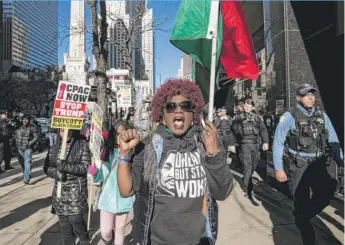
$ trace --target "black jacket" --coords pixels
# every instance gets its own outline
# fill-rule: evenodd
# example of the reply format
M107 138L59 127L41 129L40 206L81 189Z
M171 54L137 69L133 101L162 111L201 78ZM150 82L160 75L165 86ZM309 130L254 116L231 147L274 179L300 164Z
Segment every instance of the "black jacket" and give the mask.
M25 125L23 125L18 129L15 132L15 140L17 149L22 150L28 149L30 148L38 141L39 137L38 129L33 125L32 124Z
M87 200L88 195L87 186L87 168L91 161L89 146L85 138L76 139L72 139L68 142L66 151L67 155L66 161L62 161L58 159L59 148L59 144L55 144L49 151L44 166L44 173L55 180L53 190L53 200L52 204L53 208L53 213L60 215L71 215L87 213L88 211L88 204ZM61 194L60 198L57 197L58 182L61 182Z
M232 131L230 137L230 144L233 145L237 142L239 143L240 142L246 138L246 137L243 136L243 121L247 116L245 112L235 115L232 125ZM256 114L252 111L251 117L255 119L255 123L257 128L259 131L259 135L255 136L253 135L249 138L254 139L258 139L258 136L262 138L263 143L269 143L269 138L267 129L261 117Z
M0 119L0 142L7 140L8 140L10 134L9 129L9 121L4 119Z
M181 231L180 241L174 244L187 244L181 243L182 237L189 236L187 240L192 237L202 238L203 234L199 234L199 227L206 231L205 235L210 241L209 245L214 245L216 241L218 229L218 208L216 200L225 200L229 195L233 186L233 177L231 172L226 163L226 155L224 149L214 156L206 156L206 152L200 137L200 131L195 125L183 139L174 137L165 131L165 127L160 125L153 136L146 137L141 144L136 147L131 165L133 188L136 198L133 208L134 214L132 232L133 241L137 244L144 245L152 244L151 237L154 227L157 235L159 227L165 230L164 237L175 235L177 230ZM206 215L208 218L205 223L201 222L188 226L191 223L201 214L201 206L195 206L190 203L191 198L164 197L165 194L158 194L158 182L157 173L162 172L161 159L164 159L174 147L177 151L180 147L184 148L178 152L188 152L192 149L198 149L207 177L206 199L207 204L206 209ZM162 224L161 221L167 222L168 216L170 224L167 226ZM166 211L162 209L158 212L164 202ZM157 226L152 227L154 218ZM177 222L182 224L173 227ZM187 210L188 206L194 211ZM195 244L193 240L188 244ZM177 207L181 211L176 211ZM165 202L162 199L166 198Z

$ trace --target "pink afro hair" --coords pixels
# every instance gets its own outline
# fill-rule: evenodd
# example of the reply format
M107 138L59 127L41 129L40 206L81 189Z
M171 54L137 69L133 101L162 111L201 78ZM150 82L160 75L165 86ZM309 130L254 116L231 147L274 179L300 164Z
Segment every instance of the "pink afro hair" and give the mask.
M152 100L151 105L151 117L152 121L157 122L161 122L163 115L163 106L168 99L175 95L181 95L190 100L194 107L193 111L194 113L194 117L193 121L195 125L200 123L200 117L204 104L204 100L200 89L196 83L190 80L178 79L168 79L158 90L155 94Z

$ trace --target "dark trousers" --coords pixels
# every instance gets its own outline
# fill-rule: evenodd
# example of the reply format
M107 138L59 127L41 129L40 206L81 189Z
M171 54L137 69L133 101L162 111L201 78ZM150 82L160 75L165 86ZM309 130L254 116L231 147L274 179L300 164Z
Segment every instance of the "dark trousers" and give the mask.
M244 168L243 172L244 176L244 185L245 189L247 192L251 192L253 188L252 177L252 175L256 169L257 166L260 160L260 155L259 144L241 144L240 147L240 158Z
M0 166L1 166L3 159L5 163L5 168L8 168L10 165L12 155L10 145L10 143L8 139L6 139L0 142Z
M230 144L230 135L221 135L220 138L222 143L226 153L227 151L228 153L228 149Z
M300 158L297 160L289 160L290 164L288 172L289 180L288 181L291 193L294 200L294 211L296 226L300 230L303 242L304 245L315 245L315 233L310 219L314 217L319 213L327 206L328 206L334 194L336 187L336 180L331 177L328 172L324 157L308 163L307 159Z
M75 215L65 216L59 215L59 220L62 237L62 239L63 245L75 245L75 238L74 234L78 236L80 241L80 245L88 245L90 244L89 239L89 237L87 229L87 225L84 218L82 214L77 214L79 215Z

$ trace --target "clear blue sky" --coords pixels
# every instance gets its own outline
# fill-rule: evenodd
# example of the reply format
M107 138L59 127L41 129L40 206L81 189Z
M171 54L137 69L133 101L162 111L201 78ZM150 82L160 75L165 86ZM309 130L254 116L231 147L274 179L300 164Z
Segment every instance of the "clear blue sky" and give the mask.
M162 83L168 78L177 76L177 72L180 66L180 61L182 53L172 45L169 43L170 33L157 30L154 35L155 43L155 58L156 72L161 73L161 77ZM166 18L168 19L162 27L164 29L171 30L173 26L174 20L178 10L180 1L170 1L172 0L160 1L155 0L153 1L149 1L149 8L153 8L154 18ZM59 1L59 31L60 35L59 42L59 64L63 64L63 53L68 52L68 27L70 11L70 1ZM92 60L91 45L91 40L89 35L87 38L87 54ZM86 8L86 22L87 26L90 26L90 13L88 5ZM157 84L159 84L160 76L155 74Z

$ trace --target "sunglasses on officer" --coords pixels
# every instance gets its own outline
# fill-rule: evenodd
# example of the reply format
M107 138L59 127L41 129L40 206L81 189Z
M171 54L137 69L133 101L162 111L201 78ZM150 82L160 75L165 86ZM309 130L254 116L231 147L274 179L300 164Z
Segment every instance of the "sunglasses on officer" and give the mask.
M180 106L181 110L185 112L192 112L193 108L193 105L191 101L183 101L181 102L166 102L164 106L165 109L167 113L172 113L176 112L177 108Z

